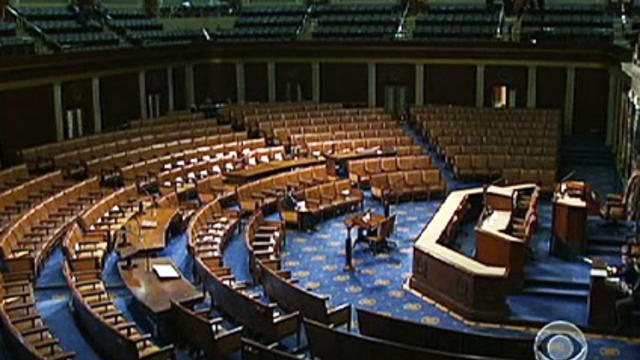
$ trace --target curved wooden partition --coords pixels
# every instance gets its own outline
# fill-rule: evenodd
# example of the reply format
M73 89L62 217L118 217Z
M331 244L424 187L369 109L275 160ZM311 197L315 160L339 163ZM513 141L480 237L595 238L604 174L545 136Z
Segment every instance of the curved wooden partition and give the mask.
M328 325L335 326L346 325L350 330L351 326L351 304L344 304L334 307L329 306L327 303L330 298L328 295L320 295L306 289L299 285L297 279L291 278L291 272L282 270L280 261L268 261L264 262L258 259L259 278L267 295L274 300L283 308L289 311L298 311L305 317Z
M482 201L483 188L478 188L451 192L422 232L417 238L414 247L413 274L410 283L411 287L443 304L466 318L490 320L503 319L508 315L508 308L506 300L508 269L502 266L493 266L487 265L445 246L442 242L446 239L447 229L457 223L462 213L472 201L479 206Z
M486 334L471 333L464 331L449 329L385 315L367 309L356 309L359 327L359 331L362 335L422 348L459 353L465 355L484 356L482 357L524 360L531 360L535 358L533 350L534 337L511 337Z
M444 351L421 348L400 343L342 331L309 319L304 319L304 325L308 339L311 356L327 360L387 360L391 359L424 360L499 360L506 358L493 356L487 357L463 354L451 351Z

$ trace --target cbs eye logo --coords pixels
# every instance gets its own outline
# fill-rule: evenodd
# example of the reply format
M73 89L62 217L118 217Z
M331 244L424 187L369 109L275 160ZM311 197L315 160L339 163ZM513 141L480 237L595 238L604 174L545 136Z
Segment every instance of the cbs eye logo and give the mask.
M588 345L585 337L581 330L573 324L563 321L556 321L548 324L540 330L536 336L534 344L534 351L537 360L585 360L588 352Z

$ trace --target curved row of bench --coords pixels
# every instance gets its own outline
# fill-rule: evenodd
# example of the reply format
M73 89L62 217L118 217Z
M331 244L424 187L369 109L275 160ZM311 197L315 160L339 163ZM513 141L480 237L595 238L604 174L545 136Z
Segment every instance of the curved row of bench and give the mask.
M342 133L356 131L364 131L382 129L391 129L399 127L397 121L390 119L382 119L374 121L355 121L360 119L356 117L348 117L346 121L339 121L332 123L327 120L327 125L306 125L302 126L288 125L286 120L282 126L275 125L272 130L273 136L264 135L276 144L280 143L286 146L292 143L291 139L296 136L307 135L330 132L331 133ZM343 133L342 138L347 138Z
M131 129L108 132L92 135L64 141L46 144L22 150L21 153L23 161L28 165L31 170L37 170L40 166L42 162L51 162L55 156L80 150L90 149L97 146L115 143L116 148L123 149L127 149L139 146L135 144L143 142L163 142L182 138L206 136L207 132L206 126L202 125L218 126L216 122L209 120L199 120L192 122L177 123L157 126L138 127ZM131 141L132 145L128 145Z
M243 325L256 335L269 341L278 341L284 337L298 332L299 326L299 320L298 313L283 314L278 311L276 304L262 301L259 294L249 291L245 282L237 281L229 268L223 266L222 252L230 236L227 229L234 228L239 221L239 217L220 207L218 200L214 201L196 213L189 224L189 249L195 257L195 273L211 296L214 304L221 310Z
M17 359L24 360L38 360L42 359L59 360L74 359L75 353L67 352L60 346L60 342L50 331L41 318L35 303L34 286L28 277L5 279L0 273L0 322L3 326L0 331L6 344L13 350Z
M56 242L79 213L95 202L102 198L105 194L105 190L101 188L97 177L93 177L55 194L51 196L30 210L12 224L0 238L0 254L11 272L27 271L37 275L42 260L47 256L54 246Z

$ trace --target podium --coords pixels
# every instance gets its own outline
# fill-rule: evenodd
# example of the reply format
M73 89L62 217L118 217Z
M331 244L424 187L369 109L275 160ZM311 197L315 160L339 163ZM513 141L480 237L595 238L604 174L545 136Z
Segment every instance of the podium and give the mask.
M600 261L595 263L591 271L590 292L588 302L588 324L590 327L603 328L614 328L616 325L615 303L618 297L618 293L617 288L607 284L607 278L606 263Z

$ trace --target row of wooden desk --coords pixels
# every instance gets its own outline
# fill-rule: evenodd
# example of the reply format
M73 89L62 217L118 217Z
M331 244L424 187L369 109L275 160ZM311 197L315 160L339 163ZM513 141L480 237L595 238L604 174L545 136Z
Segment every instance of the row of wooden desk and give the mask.
M172 300L188 305L197 303L204 299L204 294L182 275L177 267L170 258L154 257L153 253L166 248L166 235L172 225L179 221L179 210L175 208L149 208L143 213L129 220L125 227L127 231L127 244L121 244L117 247L122 260L118 264L118 271L127 288L133 295L142 312L154 319L154 336L168 338L171 326L170 312Z
M231 184L242 184L250 182L254 180L298 167L317 165L325 162L325 159L321 157L303 157L305 158L290 159L265 163L226 173L225 176Z

